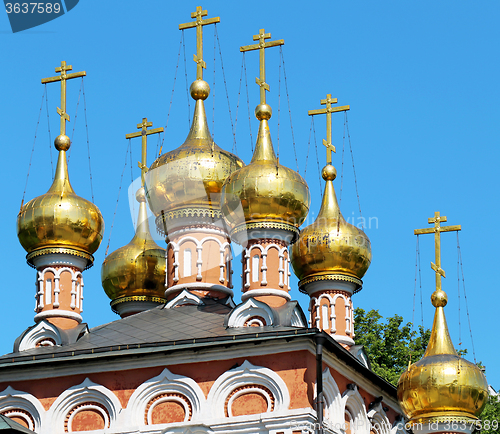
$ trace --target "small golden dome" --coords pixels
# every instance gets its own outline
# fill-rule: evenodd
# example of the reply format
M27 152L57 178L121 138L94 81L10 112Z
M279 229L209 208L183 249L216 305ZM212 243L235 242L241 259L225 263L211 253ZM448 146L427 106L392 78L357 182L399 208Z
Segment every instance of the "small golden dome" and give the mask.
M221 217L220 210L220 195L223 183L230 174L244 165L241 159L217 146L213 141L208 128L203 100L207 98L210 90L208 83L202 80L196 80L191 86L191 95L196 101L194 116L190 131L183 145L176 149L160 156L151 166L146 175L146 194L151 210L157 218L157 228L160 233L164 233L165 222L177 217L197 216L202 217Z
M101 270L101 279L104 290L111 300L112 309L117 313L116 305L127 301L151 302L160 304L166 301L164 297L166 273L166 265L165 250L156 244L151 236L149 228L144 190L142 186L138 191L136 197L140 204L136 233L129 243L113 252L104 260Z
M292 256L291 261L294 272L300 280L299 286L314 280L349 280L357 284L359 289L362 283L360 279L364 276L371 262L372 255L371 250L371 244L366 234L361 230L346 221L340 211L332 181L336 178L336 172L335 167L329 164L322 169L322 175L325 180L326 184L321 207L315 222L305 228L301 232L298 240L292 247Z
M65 135L60 135L55 140L55 145L59 152L56 171L53 183L47 193L31 200L22 207L17 219L17 231L19 240L24 249L28 252L27 260L30 265L34 266L33 258L44 254L61 253L67 253L85 258L87 262L87 267L91 266L93 262L92 254L96 251L102 240L104 228L103 218L97 206L90 202L76 195L70 184L66 158L66 151L70 145L70 139Z
M431 298L436 310L430 340L423 358L409 367L400 377L397 388L399 403L410 423L425 423L458 421L471 422L477 419L486 404L488 397L488 385L485 377L478 366L458 356L451 341L444 313L444 307L447 301L445 291L436 291Z
M295 171L279 164L273 149L268 121L271 116L271 108L266 104L258 104L255 113L260 122L256 147L250 164L233 173L224 184L222 194L221 209L225 219L233 229L233 234L252 228L268 228L285 229L298 235L298 228L304 220L308 213L310 201L309 189L304 179Z

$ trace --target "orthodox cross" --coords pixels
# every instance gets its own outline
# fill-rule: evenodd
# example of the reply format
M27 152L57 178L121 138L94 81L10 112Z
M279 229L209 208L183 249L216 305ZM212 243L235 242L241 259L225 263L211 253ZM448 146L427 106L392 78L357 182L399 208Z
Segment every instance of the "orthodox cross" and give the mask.
M442 227L440 224L447 221L447 216L440 216L440 212L434 212L434 218L428 218L428 224L434 224L434 228L417 229L413 231L415 235L426 234L430 234L434 233L435 237L435 259L436 263L431 262L431 267L436 273L436 291L441 291L441 276L446 277L445 272L441 267L441 255L440 236L441 232L457 231L461 231L461 225L446 226Z
M56 68L54 72L59 73L62 75L42 79L40 83L44 84L59 81L61 81L61 108L57 107L57 112L60 116L61 125L60 128L60 134L65 136L66 132L66 121L70 120L69 116L66 112L66 80L86 76L86 71L72 73L68 74L65 72L72 70L72 65L67 65L65 61L61 61L61 66Z
M332 107L332 104L337 104L337 98L331 98L331 94L327 94L327 98L320 101L321 105L326 105L325 109L312 110L308 111L308 115L312 116L320 114L326 114L327 118L327 140L323 139L323 144L327 149L327 164L332 164L332 151L336 152L335 146L332 143L332 119L331 114L335 112L339 112L351 110L349 105L344 106Z
M207 69L206 68L206 64L203 60L203 31L202 27L206 25L218 23L220 22L220 17L205 19L201 18L208 15L207 10L202 10L201 6L196 7L196 11L191 13L191 18L195 18L197 20L195 22L185 23L179 25L179 30L182 30L196 27L197 31L197 54L193 55L193 59L197 64L197 79L203 79L203 68Z
M137 128L142 130L138 132L126 134L126 139L129 139L142 136L142 155L141 162L138 162L138 165L141 170L141 186L144 187L145 183L145 175L147 171L147 136L153 134L159 133L164 131L164 127L147 130L147 128L153 126L153 123L147 121L147 118L143 118L141 124L137 124Z
M266 42L264 41L271 38L271 33L265 33L264 29L260 29L258 35L254 35L253 38L254 41L259 41L258 44L249 45L240 47L240 52L252 51L258 49L260 52L260 77L256 78L256 82L260 87L260 103L265 105L266 101L266 96L265 92L270 90L269 85L265 81L265 49L271 47L284 45L284 40L282 39L274 41Z

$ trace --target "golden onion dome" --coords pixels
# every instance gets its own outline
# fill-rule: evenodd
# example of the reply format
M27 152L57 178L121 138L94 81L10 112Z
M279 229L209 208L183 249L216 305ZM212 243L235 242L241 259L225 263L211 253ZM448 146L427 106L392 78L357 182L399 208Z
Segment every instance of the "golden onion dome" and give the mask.
M205 81L198 79L190 86L191 95L196 102L192 125L189 133L185 141L180 147L161 156L151 165L146 176L146 194L150 208L157 218L157 228L160 233L164 233L169 221L179 217L221 217L220 210L220 195L223 183L230 174L244 165L241 159L217 146L214 142L209 131L205 112L204 101L209 95L210 87Z
M233 173L224 184L221 205L221 209L225 219L232 228L233 235L251 229L282 229L292 232L294 236L298 235L298 228L302 223L307 215L309 209L310 199L309 189L306 182L297 172L279 164L273 149L268 121L271 117L272 111L270 106L266 104L259 104L254 112L260 123L255 150L250 164Z
M137 225L135 235L129 243L113 252L105 258L101 270L101 279L104 290L111 300L111 308L118 314L116 306L121 303L130 301L162 304L167 300L164 298L166 273L166 266L165 249L157 245L151 236L148 221L144 188L138 190L136 197L140 204Z
M431 300L436 310L430 340L423 358L410 366L400 377L397 388L398 398L401 407L411 424L417 423L450 422L472 422L478 419L488 399L488 384L484 375L478 366L458 356L451 341L443 309L447 302L447 297L443 290L438 290L433 293Z
M299 286L318 280L339 280L350 281L356 284L359 291L362 284L361 279L369 268L372 256L370 240L364 232L346 221L340 211L333 184L336 174L335 167L329 164L322 169L322 176L326 183L321 207L315 222L305 228L301 232L298 240L292 247L291 263L295 273L300 280Z
M59 135L55 140L55 146L59 153L55 176L52 185L47 193L31 200L22 207L17 219L17 232L20 243L27 252L27 262L34 267L33 259L44 254L65 253L85 258L88 268L93 264L93 254L98 248L102 240L104 228L103 218L97 206L87 200L76 195L70 183L66 158L66 152L70 146L70 138L65 135Z

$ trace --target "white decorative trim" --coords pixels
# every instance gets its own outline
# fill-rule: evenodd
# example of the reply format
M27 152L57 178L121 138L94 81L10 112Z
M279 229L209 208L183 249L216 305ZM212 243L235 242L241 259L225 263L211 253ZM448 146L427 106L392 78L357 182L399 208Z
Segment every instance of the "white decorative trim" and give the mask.
M270 326L274 325L273 314L272 309L266 304L254 299L248 299L235 308L229 315L227 326L230 327L244 327L246 322L253 317L260 317L265 320L265 324L260 324L263 325Z
M167 429L164 433L165 434L214 434L214 430L213 432L208 426L204 425L195 425L197 426L185 427Z
M84 411L91 410L100 414L104 422L104 429L110 426L110 421L109 417L107 413L104 409L97 405L90 403L84 404L79 406L75 411L72 411L68 419L67 425L68 427L68 432L74 432L71 427L74 418L79 412Z
M226 236L224 237L229 238L227 231L214 227L210 228L206 227L202 227L190 228L189 227L170 232L168 234L169 239L174 239L185 234L192 234L193 232L200 233L204 233L208 234Z
M333 339L339 343L340 344L344 344L349 346L353 346L355 343L355 341L351 338L347 336L339 335L331 335Z
M208 283L202 282L188 282L190 283L178 284L166 289L165 293L165 297L167 297L171 294L184 289L201 290L206 290L224 292L232 297L234 295L232 290L222 285Z
M311 296L315 295L318 291L331 291L333 290L344 291L352 295L356 288L356 284L352 282L337 281L329 280L321 280L317 281L311 282L304 285L304 290Z
M228 417L234 417L232 410L232 406L235 400L239 397L246 394L251 393L256 393L263 397L266 401L268 410L264 413L269 413L272 406L272 396L271 396L259 387L249 387L247 388L241 389L234 393L228 401L227 405Z
M205 304L200 297L194 294L189 292L184 288L181 293L180 293L166 304L165 308L173 308L179 305L195 305L199 306Z
M381 402L378 402L373 408L368 411L367 416L369 419L373 428L375 428L375 432L378 434L391 434L391 424L384 410Z
M348 388L342 395L341 401L343 405L343 409L348 411L352 415L353 419L352 434L370 434L370 425L363 399L359 393L357 385L352 388Z
M207 414L214 418L225 418L225 404L228 397L234 390L243 386L259 385L265 387L272 393L274 400L274 408L273 413L284 413L288 410L290 403L290 398L288 389L286 384L280 376L268 368L255 366L246 360L242 365L238 367L225 372L214 383L211 388L207 398Z
M58 329L53 325L47 321L42 320L24 335L19 345L19 351L24 351L30 349L36 348L38 344L44 340L52 339L56 345L61 345L62 343L61 337Z
M186 418L184 422L201 420L204 406L206 401L203 392L198 384L191 378L174 374L165 368L161 374L141 384L134 392L130 398L126 408L126 412L128 416L128 425L135 429L145 427L145 417L148 421L148 425L152 425L152 413L154 405L149 408L147 416L146 412L148 405L152 400L162 395L169 394L179 394L186 398L191 407L192 414L189 420L189 408L186 407L186 403L179 399L174 400L184 407ZM165 399L160 399L158 403L163 402L167 400L172 401L175 397L165 397Z
M56 317L63 318L72 319L80 323L81 323L83 319L82 316L74 312L67 311L63 310L52 309L38 313L34 318L34 322L39 322L47 318L51 318Z
M119 315L123 318L130 315L138 313L155 308L163 303L159 301L158 302L152 301L136 301L132 300L130 301L125 301L117 304L112 307L115 309Z
M334 425L343 426L344 422L344 406L339 389L328 366L323 372L323 389L325 404L325 418L329 420ZM315 382L314 389L314 396L317 397L317 385Z
M0 413L11 413L11 415L20 410L27 412L32 417L29 421L27 420L30 430L34 431L39 433L43 424L45 411L40 401L31 394L21 391L16 390L9 386L5 390L0 393Z
M296 327L307 327L307 324L303 322L303 317L300 313L299 307L296 306L293 311L292 313L291 320L291 326Z
M36 256L31 259L33 263L37 269L45 266L62 265L73 266L77 268L82 271L86 268L87 264L87 259L72 255L61 253L54 253L51 254Z
M241 296L241 301L245 301L250 298L265 296L278 296L283 298L288 301L291 301L291 296L286 292L287 291L269 288L267 289L251 289L246 292Z
M64 433L65 420L72 410L79 405L97 403L106 409L108 417L105 419L108 424L107 428L114 429L118 416L122 409L120 402L114 393L102 385L96 384L87 378L80 385L74 386L63 392L54 402L47 413L47 420L51 421L51 432L54 434L60 434ZM68 431L71 432L71 425L68 424Z

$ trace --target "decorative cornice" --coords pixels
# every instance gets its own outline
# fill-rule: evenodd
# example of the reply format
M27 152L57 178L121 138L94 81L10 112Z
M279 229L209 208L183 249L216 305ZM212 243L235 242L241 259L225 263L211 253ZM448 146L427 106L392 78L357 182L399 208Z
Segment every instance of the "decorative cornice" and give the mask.
M94 258L91 254L82 251L69 248L65 247L48 247L39 249L38 249L27 254L26 259L27 263L33 268L37 268L33 262L33 259L37 257L46 255L51 254L66 254L82 258L86 260L87 264L85 270L93 266Z
M150 296L124 296L111 301L110 305L114 313L119 313L115 308L116 305L126 302L151 302L161 304L165 304L167 300L165 298Z
M325 274L321 275L316 275L310 276L300 281L299 282L299 288L301 292L307 294L305 286L311 283L321 281L340 281L352 283L356 285L355 293L359 292L362 288L362 281L356 277L339 274Z
M292 242L295 241L299 234L299 229L293 225L288 223L268 221L258 222L246 223L239 225L232 229L231 234L233 236L245 231L247 232L256 229L260 230L265 229L277 229L282 230L293 233L293 238Z

